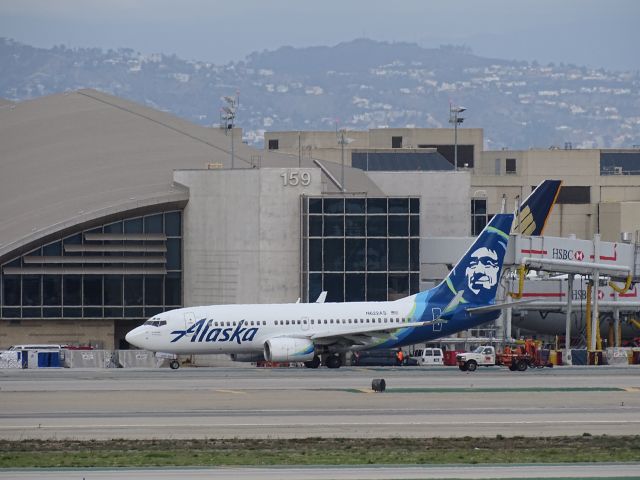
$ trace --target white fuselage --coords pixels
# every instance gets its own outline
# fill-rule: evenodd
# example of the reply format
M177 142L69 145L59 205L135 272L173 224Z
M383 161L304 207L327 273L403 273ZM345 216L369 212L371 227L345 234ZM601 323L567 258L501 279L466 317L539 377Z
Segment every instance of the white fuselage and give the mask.
M266 341L275 337L308 338L317 335L321 337L331 334L340 335L346 332L369 331L373 328L387 326L400 328L405 323L409 322L414 305L414 295L400 300L387 302L259 304L247 305L225 305L182 308L159 314L127 334L127 342L147 350L181 354L210 353L243 353L262 352ZM379 336L372 338L370 343L359 348L370 348L393 338L390 334L381 331ZM324 342L320 338L314 342L320 345ZM358 350L358 346L349 348Z

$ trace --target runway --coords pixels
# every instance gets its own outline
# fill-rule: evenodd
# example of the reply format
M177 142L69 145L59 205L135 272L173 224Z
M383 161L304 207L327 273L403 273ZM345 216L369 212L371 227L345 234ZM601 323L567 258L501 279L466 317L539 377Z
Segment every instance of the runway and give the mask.
M197 469L115 469L111 470L95 469L22 471L0 472L0 479L23 480L67 480L71 479L102 480L154 479L171 480L214 480L218 479L251 480L258 478L264 480L296 480L300 479L315 480L400 479L466 479L567 478L637 478L639 464L583 464L537 465L483 465L463 466L459 465L429 466L398 466L322 467L213 468Z
M426 369L417 367L387 368L296 369L214 368L87 370L0 370L0 435L6 439L27 439L203 438L402 437L512 436L548 436L592 434L636 435L640 428L640 368L611 366L544 369L524 372L512 372L498 367L481 369L472 373L461 372L455 368ZM387 385L386 393L371 393L372 378L385 378Z

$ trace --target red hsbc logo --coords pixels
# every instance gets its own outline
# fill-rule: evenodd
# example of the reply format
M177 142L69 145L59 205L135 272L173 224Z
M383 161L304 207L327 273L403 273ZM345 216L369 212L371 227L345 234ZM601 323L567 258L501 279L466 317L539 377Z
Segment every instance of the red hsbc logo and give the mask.
M574 258L578 261L582 261L584 258L584 253L581 251L575 251Z
M603 300L604 298L604 292L602 290L598 290L598 298L599 300Z

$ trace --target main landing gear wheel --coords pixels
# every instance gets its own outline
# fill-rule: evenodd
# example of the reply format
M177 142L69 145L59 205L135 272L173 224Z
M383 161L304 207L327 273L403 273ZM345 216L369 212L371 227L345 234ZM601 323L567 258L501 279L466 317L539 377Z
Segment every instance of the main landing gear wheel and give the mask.
M341 359L339 355L330 355L332 356L328 356L325 360L325 365L329 368L339 368L341 365Z
M316 355L311 361L304 362L305 367L315 369L319 367L321 362L319 356Z
M169 364L170 368L174 370L178 369L180 366L180 362L179 364L178 360L172 360Z

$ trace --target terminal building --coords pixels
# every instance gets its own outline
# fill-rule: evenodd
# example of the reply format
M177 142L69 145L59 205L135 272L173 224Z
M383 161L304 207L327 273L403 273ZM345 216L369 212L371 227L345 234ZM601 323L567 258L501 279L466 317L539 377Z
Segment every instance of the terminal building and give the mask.
M603 241L617 241L621 232L634 233L640 226L640 149L573 149L569 143L544 149L490 151L483 149L483 129L458 129L457 170L470 174L469 201L471 220L471 234L477 234L486 224L487 216L500 211L503 199L511 209L519 199L525 198L534 186L546 178L563 179L563 187L545 234L557 236L575 235L579 238L591 239L594 233L601 233ZM265 149L299 155L303 158L318 158L357 167L374 176L379 172L436 170L441 171L454 170L455 146L453 129L384 128L360 132L346 132L347 141L341 143L335 132L266 132L265 137Z
M503 205L509 210L545 177L561 178L565 183L546 233L559 236L572 233L585 239L600 231L604 240L618 240L620 233L640 230L640 150L574 150L484 151L482 129L459 129L457 149L450 129L384 129L347 133L348 140L331 132L274 132L266 134L264 151L241 144L241 132L201 127L160 111L92 90L82 90L18 103L0 101L0 348L26 343L90 344L104 349L126 348L125 333L158 312L190 304L313 302L324 289L328 301L391 300L417 292L426 281L437 279L445 267L432 265L420 239L428 237L467 237L478 232Z

